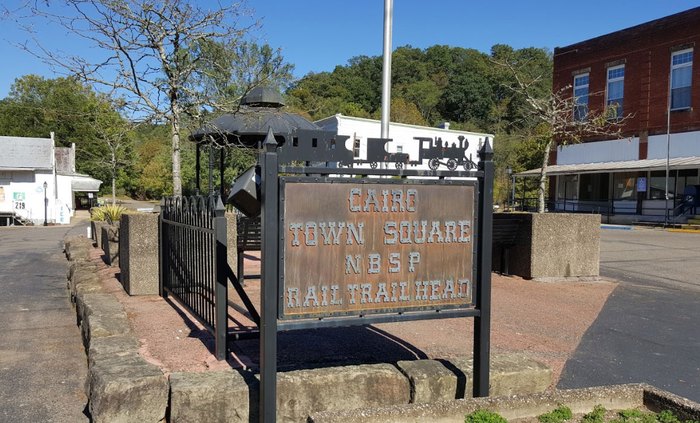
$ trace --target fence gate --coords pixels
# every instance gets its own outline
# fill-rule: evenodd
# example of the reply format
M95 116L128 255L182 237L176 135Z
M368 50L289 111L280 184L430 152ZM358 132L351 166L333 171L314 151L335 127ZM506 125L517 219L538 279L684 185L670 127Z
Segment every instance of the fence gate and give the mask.
M215 356L220 360L225 358L226 350L227 318L227 275L228 271L225 209L219 195L184 197L166 197L161 202L160 225L160 293L165 299L169 294L188 310L215 337Z

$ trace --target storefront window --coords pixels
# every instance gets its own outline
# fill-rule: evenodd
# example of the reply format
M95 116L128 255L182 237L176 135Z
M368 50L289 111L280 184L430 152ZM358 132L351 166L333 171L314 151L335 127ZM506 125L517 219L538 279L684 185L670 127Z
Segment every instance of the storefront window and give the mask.
M665 199L666 183L666 171L650 171L649 196L650 199ZM675 175L676 171L669 171L669 181L668 186L670 198L673 198L675 190Z
M677 180L676 191L678 198L684 193L685 187L693 185L699 185L698 169L685 169L683 170L679 170Z
M578 175L561 175L558 179L557 195L557 199L565 199L569 200L578 198Z
M601 173L599 174L582 174L580 180L580 185L579 192L581 200L594 201L608 200L609 180L609 174L605 173Z
M613 195L615 200L634 200L636 197L636 172L627 172L623 173L614 173L614 186Z

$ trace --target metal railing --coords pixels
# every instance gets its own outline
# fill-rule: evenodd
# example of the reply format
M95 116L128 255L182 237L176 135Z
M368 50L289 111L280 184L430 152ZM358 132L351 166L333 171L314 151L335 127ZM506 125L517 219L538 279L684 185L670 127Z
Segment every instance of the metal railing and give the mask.
M614 200L608 199L591 200L569 199L546 200L546 212L559 213L573 212L578 213L596 213L606 217L615 216L631 216L636 215L661 217L665 215L667 210L671 219L669 223L676 224L679 218L695 213L695 208L687 205L680 197L668 205L672 207L659 206L655 205L653 200L644 200L639 208L637 201ZM537 211L538 199L534 197L518 198L514 203L506 204L506 210L533 212Z
M209 196L177 197L166 197L161 201L160 224L160 293L165 298L170 294L191 313L215 337L215 354L218 359L224 359L226 354L227 314L227 278L230 272L227 261L227 246L225 209L218 194Z

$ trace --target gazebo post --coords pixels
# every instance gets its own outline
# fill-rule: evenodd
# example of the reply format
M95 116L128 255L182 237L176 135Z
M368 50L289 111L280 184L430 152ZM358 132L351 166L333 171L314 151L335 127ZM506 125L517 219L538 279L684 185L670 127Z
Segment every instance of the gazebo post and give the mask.
M200 162L201 152L200 147L200 143L196 143L196 165L195 163L196 171L196 195L199 195L201 190L200 181L201 180L200 175L201 169Z
M209 159L208 164L208 190L209 196L213 194L215 190L213 184L213 173L214 165L213 142L210 142L208 150L208 155Z
M220 178L220 194L222 198L224 195L224 185L225 177L224 179L225 158L226 152L223 146L220 150L219 162Z

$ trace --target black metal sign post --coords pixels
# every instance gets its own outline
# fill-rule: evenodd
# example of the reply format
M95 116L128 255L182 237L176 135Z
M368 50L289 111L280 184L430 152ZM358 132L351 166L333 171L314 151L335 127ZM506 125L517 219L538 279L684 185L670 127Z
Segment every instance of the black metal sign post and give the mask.
M261 422L275 422L276 415L277 331L359 325L389 322L474 316L474 397L489 396L489 381L493 167L493 152L487 138L480 152L478 170L466 165L464 171L458 171L452 162L447 171L406 169L406 158L396 157L395 169L353 169L352 152L343 147L346 138L322 131L298 131L280 147L270 130L259 157L262 240L260 351L260 387L259 416ZM386 161L387 151L382 147L379 156L368 157L364 162ZM441 139L425 148L445 150ZM313 163L336 163L339 167L313 166ZM391 179L368 178L368 175L389 175ZM370 139L383 147L390 140ZM466 141L459 148L467 149Z
M479 154L479 170L483 172L484 176L480 185L479 198L477 255L480 262L477 268L477 276L478 286L476 294L476 307L480 314L474 317L473 379L473 396L478 397L484 397L489 395L490 341L491 288L492 244L493 200L493 151L487 139Z
M277 284L279 275L278 266L279 243L278 180L278 167L277 144L270 129L264 144L259 163L261 164L262 178L261 194L262 198L261 231L262 246L261 253L262 266L261 271L261 305L262 311L260 327L260 379L259 416L261 422L276 422L276 384L277 362Z

